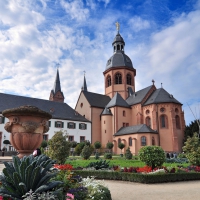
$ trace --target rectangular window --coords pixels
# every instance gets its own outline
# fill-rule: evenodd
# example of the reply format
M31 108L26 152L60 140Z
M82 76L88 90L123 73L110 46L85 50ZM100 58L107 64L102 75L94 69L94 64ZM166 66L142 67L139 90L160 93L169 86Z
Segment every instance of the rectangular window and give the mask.
M4 124L5 121L5 117L1 116L0 117L0 124Z
M85 136L80 136L80 142L84 142L85 140Z
M130 126L129 125L129 123L126 123L126 127Z
M64 123L60 121L56 121L55 123L55 127L59 128L63 128L64 127Z
M76 124L73 122L68 122L67 127L70 129L75 129L76 128Z
M48 141L48 137L49 135L48 134L44 134L43 136L43 140Z
M126 127L126 123L123 123L123 127Z
M87 124L81 123L79 125L79 129L84 130L88 129L87 128Z
M48 121L48 126L51 127L51 121Z
M74 136L69 136L68 139L68 141L72 142L73 140L74 142Z

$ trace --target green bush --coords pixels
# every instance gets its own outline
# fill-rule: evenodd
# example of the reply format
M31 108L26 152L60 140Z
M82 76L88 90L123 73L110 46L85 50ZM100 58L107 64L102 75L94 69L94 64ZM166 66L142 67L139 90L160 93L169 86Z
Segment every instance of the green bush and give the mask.
M119 146L117 147L121 149L121 153L122 155L122 150L125 146L125 144L121 143L120 143L117 145Z
M85 159L89 159L92 153L91 149L89 145L85 145L83 149L82 148L81 157L83 157Z
M67 134L61 131L59 131L55 133L55 134L49 142L49 154L51 158L57 160L57 163L62 164L63 164L69 155L70 149L70 142L67 141Z
M97 140L94 144L94 148L96 149L100 149L101 147L101 143L98 141Z
M105 153L104 156L105 159L112 159L112 154L110 153Z
M113 147L114 146L112 142L108 142L106 145L106 149L107 147L110 151L110 153Z
M47 141L43 140L40 146L40 149L42 146L43 149L47 147L48 145Z
M193 137L188 137L187 141L185 142L185 146L183 148L184 153L185 151L186 157L192 165L198 165L199 167L200 163L200 141L198 136L197 133L194 133Z
M99 185L98 188L99 192L100 191L102 192L98 193L97 192L93 194L93 195L92 199L95 200L112 200L110 190L106 187L102 185Z
M125 158L129 160L132 159L133 156L130 150L130 147L128 147L125 153Z
M51 169L55 162L48 157L44 155L36 156L38 157L33 157L33 155L28 156L24 156L21 160L17 156L13 156L12 162L4 162L5 168L0 176L0 180L3 186L0 189L0 196L7 197L12 197L12 199L19 200L27 193L31 190L36 194L39 194L43 192L52 191L53 195L57 196L63 192L61 187L63 183L59 181L51 181L51 179L57 175L57 172L53 172L49 173L50 167ZM60 189L55 189L60 186Z
M165 158L166 159L164 150L161 147L157 146L144 146L146 147L142 147L139 151L139 157L141 161L145 162L146 165L152 167L153 170L156 167L163 166L161 165L165 162Z
M77 142L76 141L72 141L71 143L70 141L71 147L71 148L75 148L77 146Z
M178 163L183 164L184 163L188 163L188 159L186 158L172 158L170 159L166 158L165 162L168 163Z

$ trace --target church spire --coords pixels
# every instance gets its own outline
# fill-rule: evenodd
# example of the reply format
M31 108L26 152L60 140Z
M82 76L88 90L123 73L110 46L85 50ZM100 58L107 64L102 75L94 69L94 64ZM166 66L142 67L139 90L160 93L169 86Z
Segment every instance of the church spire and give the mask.
M57 72L55 81L53 90L54 92L55 93L59 91L61 91L60 81L59 74L59 70L57 67Z
M49 99L50 101L63 102L64 102L64 96L62 91L61 90L60 79L59 74L59 70L57 67L57 71L56 78L55 80L53 89L51 91Z
M87 87L85 75L85 70L84 73L84 78L83 85L81 89L83 91L87 91Z

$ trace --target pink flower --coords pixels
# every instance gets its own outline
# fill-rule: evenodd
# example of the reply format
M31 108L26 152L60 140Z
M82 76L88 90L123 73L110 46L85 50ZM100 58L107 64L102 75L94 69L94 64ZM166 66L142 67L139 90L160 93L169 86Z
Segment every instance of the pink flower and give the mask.
M66 197L67 195L67 199L65 200L73 200L74 199L74 195L70 193L67 193ZM68 198L69 197L71 198Z
M0 200L3 200L3 198L4 197L0 196Z

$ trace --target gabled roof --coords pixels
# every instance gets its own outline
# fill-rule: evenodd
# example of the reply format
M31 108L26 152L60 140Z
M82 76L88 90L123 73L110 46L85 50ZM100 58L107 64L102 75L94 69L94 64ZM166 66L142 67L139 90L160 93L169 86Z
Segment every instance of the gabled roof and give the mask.
M142 101L147 94L150 90L152 88L152 84L151 86L145 88L134 93L133 94L133 95L127 98L126 101L129 105L134 105L142 102Z
M147 100L144 104L145 105L153 104L154 102L154 104L163 103L174 103L181 104L180 102L173 97L173 95L169 94L165 89L161 88L157 89L156 89Z
M87 100L89 104L93 107L105 108L109 101L110 101L110 97L105 95L94 93L86 91L82 91Z
M14 108L25 105L30 105L38 107L38 108L51 114L53 119L64 119L76 121L80 121L89 122L89 121L79 114L67 104L65 103L56 102L52 101L34 98L20 96L7 94L3 93L0 93L0 112L1 114L3 110L7 109Z
M118 136L130 134L137 133L152 133L157 134L157 131L156 131L152 129L148 126L145 124L139 124L141 125L137 125L125 127L120 128L114 135L114 136Z
M125 107L131 108L130 107L127 103L121 96L117 91L114 96L111 100L107 105L106 107L108 108L116 106Z

